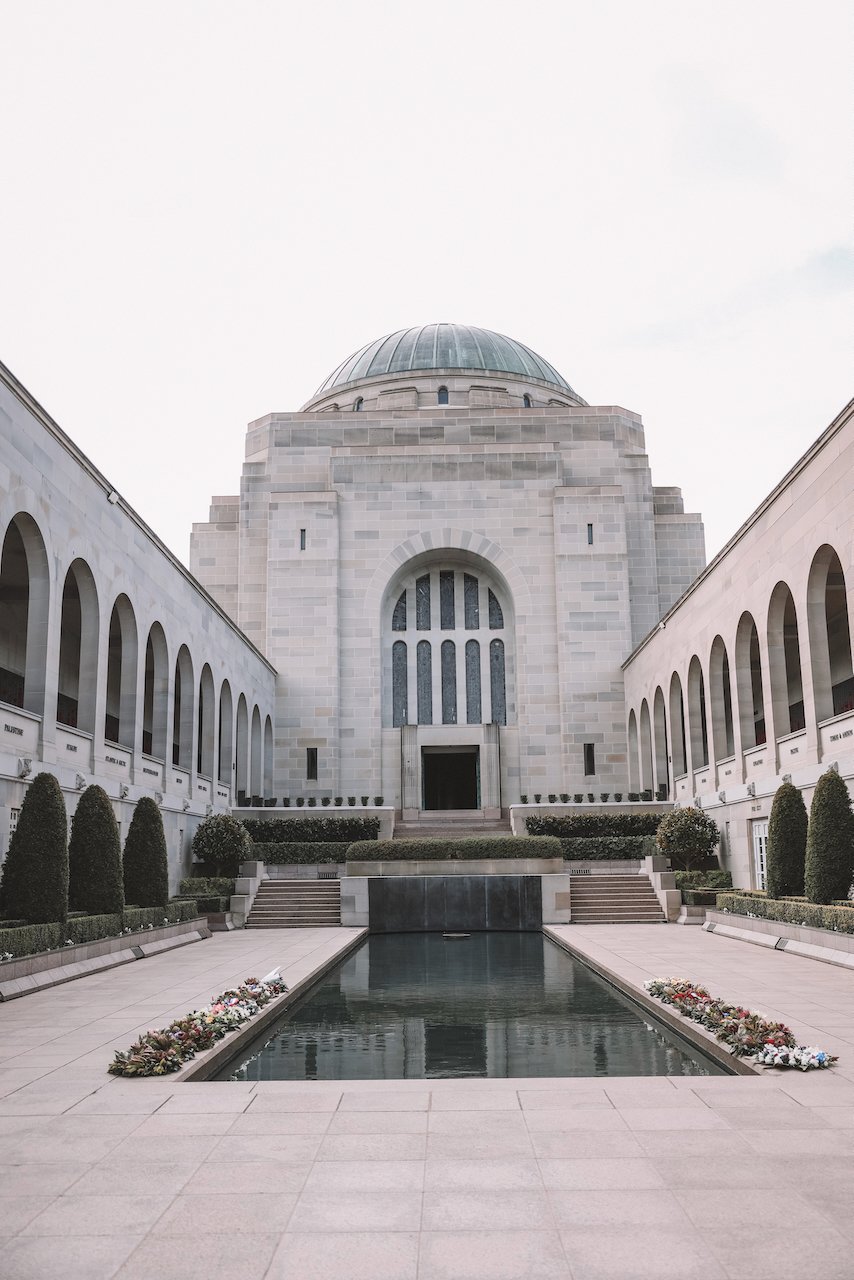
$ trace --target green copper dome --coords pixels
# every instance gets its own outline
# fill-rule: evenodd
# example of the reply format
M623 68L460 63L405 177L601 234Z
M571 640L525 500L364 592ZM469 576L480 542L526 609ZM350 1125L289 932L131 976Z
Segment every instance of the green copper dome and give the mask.
M463 325L443 323L403 329L375 340L357 351L336 368L318 389L314 397L328 394L337 387L354 382L403 372L433 370L466 370L494 373L507 373L552 384L576 397L576 393L561 375L546 361L520 342L490 330Z

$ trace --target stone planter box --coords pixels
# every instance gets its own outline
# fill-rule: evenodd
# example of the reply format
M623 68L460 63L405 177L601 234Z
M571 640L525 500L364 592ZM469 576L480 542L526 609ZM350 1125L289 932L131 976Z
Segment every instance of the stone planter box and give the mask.
M194 919L114 937L57 949L0 963L0 999L5 1001L103 970L209 937L210 931L204 916Z
M348 861L345 877L487 875L506 875L510 876L556 874L564 872L564 860L560 858L548 859L413 860L387 861Z
M744 916L734 913L707 909L704 930L721 936L799 955L844 967L854 969L854 935L824 929Z

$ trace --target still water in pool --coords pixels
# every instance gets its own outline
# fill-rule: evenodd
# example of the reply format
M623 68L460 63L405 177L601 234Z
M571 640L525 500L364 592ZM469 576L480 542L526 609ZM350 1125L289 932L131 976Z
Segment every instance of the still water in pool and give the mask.
M483 932L451 941L436 933L373 935L329 973L250 1048L242 1065L228 1067L221 1078L240 1080L322 1080L722 1074L722 1069L696 1052L584 965L538 933Z

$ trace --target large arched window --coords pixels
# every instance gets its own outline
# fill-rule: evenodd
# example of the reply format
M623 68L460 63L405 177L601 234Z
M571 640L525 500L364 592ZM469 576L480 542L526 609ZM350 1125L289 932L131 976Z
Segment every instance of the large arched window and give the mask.
M238 700L236 722L235 777L238 799L248 796L249 782L249 721L247 704L245 696L241 693Z
M146 645L144 681L142 748L144 753L162 761L166 760L167 725L168 715L168 660L165 636L160 623L154 623L150 629Z
M669 696L669 719L671 730L671 750L674 778L683 777L687 772L687 751L684 704L681 681L678 673L674 672L671 678Z
M639 766L639 747L637 718L633 708L629 714L628 731L629 790L638 793L641 789Z
M766 732L764 702L758 632L752 615L746 611L740 619L736 636L736 685L742 749L747 750L766 743Z
M213 678L209 664L204 665L200 679L198 709L197 766L198 773L205 778L213 780L214 772L215 740L214 735L214 702L215 694Z
M823 546L816 555L810 570L807 596L810 648L816 715L819 722L854 709L854 683L845 576L837 553L830 546Z
M775 731L780 738L805 728L803 690L798 623L794 600L787 583L781 582L774 587L769 605L767 632L770 682Z
M263 794L268 800L273 794L273 756L274 744L272 720L268 715L265 720L264 729L264 787Z
M11 521L4 538L0 558L0 701L43 715L44 709L49 601L49 568L43 540L34 519L21 513Z
M658 793L661 798L666 798L669 793L668 750L668 744L665 703L662 691L659 686L655 693L653 703L653 714L655 769L655 777Z
M641 780L642 790L653 790L654 777L653 772L653 753L651 719L647 700L643 699L640 712L640 748Z
M106 706L104 731L106 740L130 748L134 747L137 687L137 627L132 607L126 595L120 595L113 606L108 635Z
M190 771L192 760L194 729L194 676L191 658L187 646L182 644L176 660L174 684L172 761L174 767Z
M94 733L96 689L98 665L99 614L96 588L91 571L83 560L75 560L67 572L63 590L57 701L57 723Z
M694 654L689 665L688 678L688 716L693 770L708 767L709 757L705 685L702 667L699 658Z
M384 616L384 724L399 727L415 718L418 724L456 724L507 723L512 707L511 633L504 623L508 603L505 587L473 563L438 563L402 574L389 588Z
M229 682L226 678L222 683L219 702L218 733L218 781L226 786L231 787L232 783L233 763L233 701Z
M734 754L734 738L730 670L727 650L721 637L717 635L712 645L710 660L710 685L713 737L716 760L725 760Z
M261 719L257 704L253 709L251 724L251 761L250 768L251 796L256 798L262 796L263 778L263 749Z

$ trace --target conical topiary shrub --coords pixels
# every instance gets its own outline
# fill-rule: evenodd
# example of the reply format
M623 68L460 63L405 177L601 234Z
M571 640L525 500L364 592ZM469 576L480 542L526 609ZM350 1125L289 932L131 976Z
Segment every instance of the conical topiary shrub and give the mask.
M124 901L119 831L110 801L105 791L97 785L92 785L82 793L72 820L69 847L69 906L75 910L81 910L93 915L122 913Z
M55 777L47 772L36 775L26 791L16 829L11 839L0 885L0 910L8 918L23 919L32 924L58 922L64 924L67 916L69 870L67 840L67 817L61 789Z
M808 901L824 904L847 898L854 872L854 820L848 788L839 774L829 770L818 779L811 804L806 849L805 872L805 893Z
M125 901L141 907L164 906L168 903L168 863L166 842L160 809L151 797L143 797L136 804L124 847L123 866Z
M770 812L766 858L766 889L769 897L800 896L804 891L805 858L808 822L805 804L800 790L791 783L783 783L776 791Z

